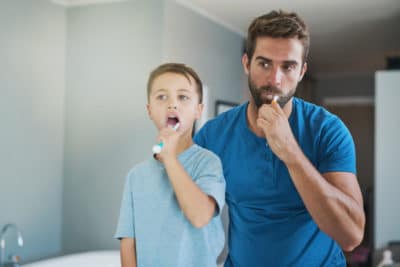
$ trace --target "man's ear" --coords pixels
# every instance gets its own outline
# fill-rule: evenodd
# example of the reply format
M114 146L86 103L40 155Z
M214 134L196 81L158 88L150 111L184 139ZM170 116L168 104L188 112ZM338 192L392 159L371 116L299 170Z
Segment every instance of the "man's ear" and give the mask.
M204 108L204 104L200 103L202 104L198 104L196 110L196 115L195 113L196 117L195 115L196 120L201 118L202 113Z
M244 71L247 74L249 74L250 63L249 59L247 55L247 53L244 53L243 57L242 55L242 63Z
M305 62L302 67L302 68L298 82L300 82L304 76L307 70L307 62Z

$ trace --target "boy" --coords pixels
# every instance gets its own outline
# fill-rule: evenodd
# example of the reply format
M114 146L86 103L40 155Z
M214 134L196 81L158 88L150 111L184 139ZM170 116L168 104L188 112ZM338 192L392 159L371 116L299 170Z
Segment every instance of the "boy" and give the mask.
M158 141L164 143L161 151L152 158L134 167L127 176L121 207L120 216L115 237L120 239L121 259L122 267L133 266L148 267L158 266L185 267L196 266L203 267L216 266L216 260L224 245L224 234L219 214L224 205L225 183L219 158L213 153L194 144L192 138L192 131L195 120L200 118L203 107L202 100L202 82L192 68L182 64L168 63L160 66L151 73L147 85L148 104L147 109L150 118L154 123L159 132Z

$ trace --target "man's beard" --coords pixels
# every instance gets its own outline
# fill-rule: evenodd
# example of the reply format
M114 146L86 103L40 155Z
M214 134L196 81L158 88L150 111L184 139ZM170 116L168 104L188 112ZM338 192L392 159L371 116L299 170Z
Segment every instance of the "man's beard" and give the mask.
M259 108L264 104L271 104L273 98L270 99L262 96L263 94L261 93L268 93L274 96L276 95L280 97L277 101L281 108L283 108L289 101L294 95L296 91L296 87L290 90L287 94L283 95L280 90L276 87L267 85L266 86L262 86L257 88L255 84L253 82L250 75L248 77L248 86L254 101L257 107L258 108Z

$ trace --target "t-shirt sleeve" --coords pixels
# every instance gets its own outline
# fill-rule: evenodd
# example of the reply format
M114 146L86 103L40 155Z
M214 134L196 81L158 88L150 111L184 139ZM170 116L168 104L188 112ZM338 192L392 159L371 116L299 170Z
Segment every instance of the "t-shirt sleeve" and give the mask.
M121 203L120 212L119 218L116 231L114 238L120 239L126 237L131 238L135 238L134 215L134 206L132 197L131 184L131 176L129 173L125 182L123 194Z
M356 164L355 145L353 139L349 130L339 118L335 117L331 120L322 128L319 150L319 170L321 173L332 172L350 172L356 174Z
M225 187L226 187L221 161L216 155L212 154L212 156L206 158L205 160L201 161L198 167L199 172L195 181L195 182L204 193L214 198L217 204L217 208L215 214L218 215L222 209L225 203Z

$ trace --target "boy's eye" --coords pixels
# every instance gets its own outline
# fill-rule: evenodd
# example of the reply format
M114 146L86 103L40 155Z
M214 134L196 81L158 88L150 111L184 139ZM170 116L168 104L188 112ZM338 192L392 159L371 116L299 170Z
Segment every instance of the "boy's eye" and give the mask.
M189 97L185 95L181 95L180 94L179 99L184 101L189 100Z
M156 99L159 100L166 100L167 98L167 96L165 95L160 95L156 96Z

